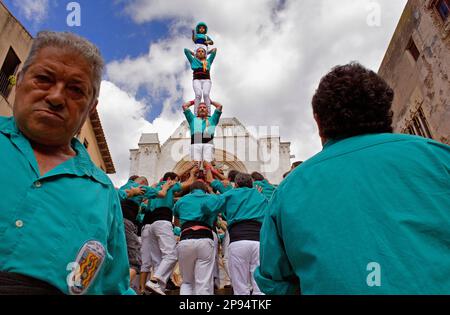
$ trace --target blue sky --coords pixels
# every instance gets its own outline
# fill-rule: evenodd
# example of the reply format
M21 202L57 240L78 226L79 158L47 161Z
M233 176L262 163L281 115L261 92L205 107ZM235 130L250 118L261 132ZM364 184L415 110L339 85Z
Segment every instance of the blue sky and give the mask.
M12 13L34 37L39 30L67 31L74 32L94 42L101 50L106 63L127 58L135 58L143 54L148 54L150 43L165 37L168 31L169 20L160 20L139 24L133 21L130 16L124 13L125 1L115 0L77 0L81 8L81 26L69 27L66 22L67 16L70 12L65 7L72 1L60 0L50 0L44 17L40 22L33 19L27 19L26 15L20 5L22 0L2 0ZM161 113L162 103L157 102L152 104L152 110L147 112L146 118L151 122ZM139 88L136 99L144 99L148 97L145 90Z

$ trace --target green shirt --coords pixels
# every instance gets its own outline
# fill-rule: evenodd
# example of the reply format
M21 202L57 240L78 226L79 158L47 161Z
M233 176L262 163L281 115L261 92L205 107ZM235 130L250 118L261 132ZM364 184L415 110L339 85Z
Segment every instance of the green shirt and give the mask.
M217 219L223 200L217 195L211 194L207 194L202 190L194 190L194 191L178 200L174 208L174 216L179 218L181 225L189 221L198 221L203 222L209 226L212 227Z
M255 278L260 289L267 294L292 294L299 278L302 294L449 294L450 287L450 147L432 140L414 136L393 134L376 134L359 136L327 143L321 152L297 168L281 183L270 202L261 233L260 265L255 272Z
M203 69L203 65L202 61L201 61L191 54L191 53L188 49L184 49L184 51L185 55L190 63L191 67L192 70L201 69ZM216 56L216 51L212 51L207 59L207 70L210 71L212 64Z
M122 201L127 199L132 201L138 205L142 205L141 204L145 198L150 200L153 199L157 197L158 193L161 189L161 187L154 188L152 187L140 185L134 181L129 180L126 184L119 188L118 192L120 200ZM134 196L129 198L127 196L126 190L129 190L130 188L134 188L136 187L142 187L145 191L145 193L141 195Z
M185 116L190 128L191 136L197 134L204 135L205 138L207 135L214 136L216 128L219 122L222 112L216 109L213 114L213 115L204 119L195 116L189 108L184 111ZM206 119L209 123L209 127L206 126Z
M225 213L228 226L228 228L232 227L234 223L245 220L254 220L262 223L265 215L267 205L267 201L263 195L253 188L242 187L244 188L235 188L230 190L219 196L223 198L223 204L221 210Z
M253 183L253 187L260 186L262 189L262 194L267 198L265 199L270 200L276 188L275 186L271 184L266 180L265 179L261 181L256 181Z
M168 190L165 197L164 198L160 198L154 199L150 201L149 202L147 206L147 211L153 211L158 208L164 208L162 207L168 208L172 210L174 205L174 193L178 192L182 190L182 185L178 182ZM160 191L162 187L166 182L164 181L159 183L158 184L156 188Z
M47 282L65 293L110 294L131 294L135 293L129 287L129 268L122 215L117 192L108 177L92 163L83 145L74 138L71 145L78 154L41 177L33 150L27 138L18 130L14 118L0 117L0 185L2 193L0 200L0 270L29 276ZM79 264L81 270L84 274L80 283L80 290L70 291L67 279L69 275L76 266L75 262Z
M210 186L212 187L214 191L217 191L222 194L226 192L227 191L232 189L232 187L229 183L226 187L222 182L222 181L216 179L212 181Z

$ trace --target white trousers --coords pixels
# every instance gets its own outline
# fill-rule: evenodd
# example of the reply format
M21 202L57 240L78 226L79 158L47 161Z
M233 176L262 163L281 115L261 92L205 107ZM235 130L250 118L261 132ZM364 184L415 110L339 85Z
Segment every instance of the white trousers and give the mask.
M173 227L171 222L163 220L159 220L150 225L146 225L141 233L143 241L146 240L147 249L143 251L145 258L143 256L143 261L141 271L149 272L149 265L153 267L154 272L153 276L160 280L161 284L164 288L172 273L177 261L176 238L173 232Z
M229 267L230 275L235 296L236 295L248 295L252 292L253 295L264 295L259 289L254 278L254 272L257 266L259 266L259 254L260 242L243 240L241 241L232 242L229 246Z
M202 162L200 161L212 162L214 158L214 145L212 144L192 144L191 147L191 159L194 161Z
M216 233L213 232L214 242L214 249L215 259L213 275L213 282L215 286L219 289L220 287L220 276L219 263L220 259L219 254L219 239Z
M206 105L208 108L208 114L210 117L211 113L211 107L210 92L212 84L211 80L193 80L193 87L195 95L194 113L197 115L197 111L198 107L202 100L202 95Z
M183 280L180 290L180 295L214 295L213 277L214 265L215 261L214 244L213 240L205 238L202 239L193 239L183 240L178 243L178 257L181 276Z
M222 245L222 249L224 266L225 272L227 273L228 277L230 277L229 264L229 253L230 237L228 231L229 230L225 230L225 233Z

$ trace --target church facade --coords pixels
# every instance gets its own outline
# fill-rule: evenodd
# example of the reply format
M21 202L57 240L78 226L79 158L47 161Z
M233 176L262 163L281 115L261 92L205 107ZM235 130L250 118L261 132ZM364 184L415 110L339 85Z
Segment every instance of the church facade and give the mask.
M215 148L215 164L224 170L225 174L232 169L242 172L250 173L254 171L261 172L272 184L279 184L283 178L283 174L290 170L292 157L289 142L282 142L276 128L266 131L264 136L254 136L262 132L254 128L247 128L236 118L222 118L217 128L214 140ZM137 149L130 149L130 175L146 176L151 183L157 182L166 172L171 171L181 174L187 170L190 160L190 134L188 125L185 120L165 142L161 144L157 133L147 134L142 134Z

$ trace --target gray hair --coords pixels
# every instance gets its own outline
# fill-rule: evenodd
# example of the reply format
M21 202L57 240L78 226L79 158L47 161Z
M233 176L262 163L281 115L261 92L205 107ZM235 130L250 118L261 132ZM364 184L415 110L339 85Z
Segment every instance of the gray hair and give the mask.
M48 47L57 47L71 50L83 57L92 68L93 76L92 81L94 89L94 97L97 98L99 94L101 80L104 67L104 62L99 49L93 43L82 37L73 33L67 32L60 32L42 31L44 32L39 32L34 40L29 54L23 66L22 71L24 74L33 63L36 56L41 49Z
M253 180L250 174L242 173L238 173L235 178L235 183L237 186L241 188L244 187L252 188L253 186Z

